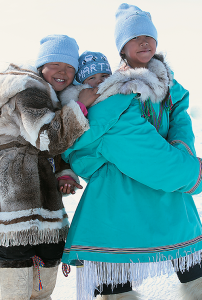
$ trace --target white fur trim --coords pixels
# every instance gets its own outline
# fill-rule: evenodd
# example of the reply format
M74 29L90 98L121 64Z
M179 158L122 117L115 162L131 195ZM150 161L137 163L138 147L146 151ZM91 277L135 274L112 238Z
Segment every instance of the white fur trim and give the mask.
M55 108L59 108L61 104L56 94L56 93L50 84L48 82L50 96L52 101L53 107Z
M24 90L25 90L25 86L27 81L29 77L28 75L24 75L20 76L12 75L5 74L0 76L0 87L1 85L0 94L0 107L1 107L6 103L7 103L9 99L16 95L18 93Z
M89 123L88 121L81 110L79 105L73 100L70 100L68 104L66 105L73 110L74 114L75 114L78 121L82 127L84 131L87 131L89 128Z
M62 229L60 228L64 227L64 223L60 221L56 222L51 222L45 221L41 222L41 220L36 220L38 219L30 221L16 223L13 225L5 225L1 224L0 227L0 232L6 234L10 232L18 232L22 231L36 228L40 230L44 230L47 229L51 230L56 229ZM66 225L70 223L67 222L67 219L65 219L66 221Z
M57 211L50 211L43 209L38 208L34 209L12 212L8 212L0 213L0 220L5 221L13 220L17 219L18 222L8 225L0 224L0 245L8 247L9 246L28 245L26 244L34 245L39 244L44 242L49 243L58 243L61 238L65 240L69 223L68 218L63 216L67 215L64 208ZM45 219L43 221L37 219L33 220L23 221L18 218L39 215ZM52 219L52 222L48 220L46 222L46 219Z
M40 77L38 73L38 70L33 66L28 65L24 65L20 66L21 69L18 69L19 67L15 68L15 66L11 65L10 64L5 72L4 70L4 74L0 76L0 107L1 107L6 103L7 103L9 99L16 95L18 93L28 88L37 88L41 90L45 91L49 94L53 104L54 108L58 108L60 105L60 101L59 101L55 92L51 85L41 78ZM8 73L11 72L11 74Z
M152 59L149 64L148 68L139 68L135 69L129 68L125 70L120 70L116 71L113 75L109 76L104 82L99 85L98 93L102 95L93 103L95 104L103 100L103 95L105 98L118 93L123 94L137 93L141 94L141 99L144 103L149 97L153 103L157 103L162 101L165 97L167 93L169 84L170 84L170 79L168 75L167 70L164 64L160 61L156 59Z
M6 212L0 212L0 221L10 221L14 219L19 218L25 217L33 215L40 215L44 218L62 218L62 216L66 213L64 208L56 211L52 211L41 208L34 208L36 209L31 209L18 211ZM7 224L6 226L8 226Z
M20 128L22 136L29 142L34 146L36 147L36 140L37 142L39 132L42 126L51 122L55 115L55 113L51 112L47 113L49 114L44 115L44 117L40 118L40 123L37 119L37 122L33 123L26 120L23 120L23 115L22 117L23 127ZM47 149L49 148L45 149L43 150L49 150ZM47 144L46 142L45 144Z
M79 185L80 183L80 181L78 176L70 169L65 169L67 170L64 170L60 172L55 175L57 179L58 178L62 176L66 176L64 175L68 176L71 176Z
M40 150L43 151L49 150L49 147L48 146L50 142L47 132L47 130L46 130L40 134Z
M59 96L62 106L67 105L71 100L78 101L79 93L80 93L82 89L90 88L92 87L87 84L82 84L78 85L75 85L77 86L72 85L63 90L59 95Z
M28 62L24 62L26 63L19 64L19 67L22 69L28 70L37 74L39 74L37 68L33 65Z

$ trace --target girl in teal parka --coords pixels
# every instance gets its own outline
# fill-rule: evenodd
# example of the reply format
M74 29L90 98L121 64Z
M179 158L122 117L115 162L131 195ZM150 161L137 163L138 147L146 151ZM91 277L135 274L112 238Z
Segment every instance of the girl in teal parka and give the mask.
M174 78L163 56L156 54L157 34L149 13L144 12L135 6L123 3L118 9L116 16L116 26L115 35L117 48L123 60L121 67L100 85L98 91L101 95L88 111L90 130L83 134L62 156L65 161L69 161L74 172L85 179L88 183L75 213L68 235L62 259L64 263L80 266L77 270L77 299L93 299L95 289L102 299L140 299L139 295L131 288L132 282L138 285L147 277L176 272L182 284L183 299L201 299L202 291L197 287L197 297L192 292L201 280L202 226L192 196L202 191L201 175L201 159L196 157L191 121L186 111L189 103L189 93Z

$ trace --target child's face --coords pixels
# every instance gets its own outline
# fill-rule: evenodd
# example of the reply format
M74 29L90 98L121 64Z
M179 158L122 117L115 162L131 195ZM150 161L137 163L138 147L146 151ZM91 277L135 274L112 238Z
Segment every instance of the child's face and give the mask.
M51 84L54 90L57 91L61 91L70 85L73 81L75 75L75 71L74 67L68 64L60 62L51 62L53 63L48 63L43 66L42 71L43 76L46 81Z
M108 77L109 77L109 74L105 73L98 73L96 74L91 76L84 80L84 83L89 84L92 88L93 86L93 88L98 86L101 83Z
M154 55L156 51L156 42L152 37L146 36L140 36L135 38L134 38L127 42L121 51L121 54L124 54L127 61L129 65L133 68L147 67L148 62L149 62Z

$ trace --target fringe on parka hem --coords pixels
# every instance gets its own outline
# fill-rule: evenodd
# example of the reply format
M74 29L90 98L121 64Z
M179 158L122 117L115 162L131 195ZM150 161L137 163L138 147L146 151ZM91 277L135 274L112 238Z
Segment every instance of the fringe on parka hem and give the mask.
M147 263L111 263L101 262L85 261L81 262L81 266L77 267L76 273L77 279L77 300L94 300L94 292L97 288L100 293L103 291L103 284L110 285L112 286L112 290L118 284L124 284L129 282L133 288L138 288L142 283L144 279L165 275L170 276L175 272L179 271L183 272L193 266L201 263L202 250L192 253L185 256L169 260L164 260L164 257L156 257L156 261L151 262Z

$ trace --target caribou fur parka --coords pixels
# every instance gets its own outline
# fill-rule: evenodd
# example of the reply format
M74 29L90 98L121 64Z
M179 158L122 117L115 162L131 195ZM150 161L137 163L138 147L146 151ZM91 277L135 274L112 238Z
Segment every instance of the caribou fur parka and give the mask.
M66 239L67 233L69 227L68 218L62 202L62 195L58 190L56 176L53 171L59 175L60 170L53 158L60 154L73 144L75 140L83 134L89 127L88 121L84 116L79 106L75 101L71 101L62 108L56 94L51 85L39 76L37 69L32 67L28 68L23 68L10 64L6 70L0 74L0 267L8 267L5 263L6 259L1 257L1 249L9 247L46 244L57 244ZM12 257L9 257L9 263L12 263ZM19 262L18 267L22 266ZM23 263L23 267L27 265Z

